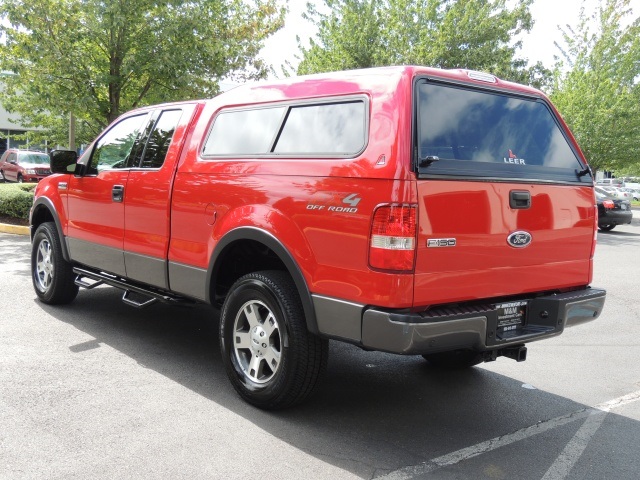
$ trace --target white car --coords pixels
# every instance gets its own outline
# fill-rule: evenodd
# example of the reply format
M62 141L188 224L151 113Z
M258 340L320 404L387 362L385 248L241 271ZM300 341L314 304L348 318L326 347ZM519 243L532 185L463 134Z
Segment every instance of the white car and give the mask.
M621 190L630 194L633 199L637 201L640 200L640 189L636 188L632 188L626 187L621 189Z
M617 187L609 186L599 186L599 188L603 190L610 196L617 199L624 200L632 200L632 195L621 188Z

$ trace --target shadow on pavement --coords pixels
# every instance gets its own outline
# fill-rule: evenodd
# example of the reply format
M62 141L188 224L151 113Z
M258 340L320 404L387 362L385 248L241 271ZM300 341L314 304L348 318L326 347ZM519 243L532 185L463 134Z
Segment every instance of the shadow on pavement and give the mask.
M361 350L354 346L332 342L328 374L318 394L302 406L287 411L265 412L245 404L236 394L226 377L218 346L218 312L207 306L173 307L157 304L140 311L120 303L121 292L111 288L99 288L81 292L75 302L63 308L40 305L46 312L96 338L68 348L78 354L105 344L136 360L142 367L151 369L247 419L268 433L315 457L363 478L373 478L409 465L414 465L564 415L585 409L585 405L539 390L527 389L516 379L493 373L490 366L458 372L442 372L429 367L421 357L404 357ZM438 478L475 478L469 472L489 471L487 478L541 478L582 424L581 420L521 442L440 470ZM615 451L618 459L629 452L628 438L640 438L640 423L611 413L607 417L608 428L599 433L604 443L592 444L588 447ZM627 478L624 472L612 476L611 464L579 464L572 473L582 473L584 478ZM502 473L493 475L482 462L488 462ZM626 462L638 467L638 459L629 457ZM626 437L618 437L614 431L627 431Z

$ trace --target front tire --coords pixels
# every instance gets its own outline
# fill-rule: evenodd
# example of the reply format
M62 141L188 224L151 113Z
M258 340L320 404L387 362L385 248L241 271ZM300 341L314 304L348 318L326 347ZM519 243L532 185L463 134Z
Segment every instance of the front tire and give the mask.
M23 183L23 178L21 174L18 174L17 179L17 183Z
M40 300L47 304L66 304L74 300L77 295L79 287L74 282L74 276L71 264L64 259L60 242L54 222L45 222L38 227L33 239L31 261L32 279L35 291Z
M609 224L605 225L602 225L598 227L601 231L610 231L614 229L616 225L614 224Z
M222 308L220 324L220 346L227 374L234 388L244 400L257 407L265 409L276 409L289 407L302 402L314 392L326 370L328 355L328 341L308 332L301 302L295 284L287 273L279 271L264 271L249 274L242 277L232 286Z

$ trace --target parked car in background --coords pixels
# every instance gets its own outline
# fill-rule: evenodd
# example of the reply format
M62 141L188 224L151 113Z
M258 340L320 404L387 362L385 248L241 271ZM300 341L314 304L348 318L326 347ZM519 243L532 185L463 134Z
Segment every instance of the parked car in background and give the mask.
M49 157L46 153L25 150L11 149L7 149L0 159L0 170L1 180L21 183L24 182L37 182L51 174Z
M596 186L599 188L612 198L623 200L631 200L632 196L628 192L624 191L620 187L606 186Z
M640 200L640 189L636 188L630 188L626 187L621 189L623 191L628 193L633 199L637 201Z
M607 179L602 179L597 181L596 184L598 186L619 186L619 187L624 185L624 183L622 179L614 178L605 178Z
M625 224L630 224L632 219L632 213L629 200L615 198L608 193L605 189L596 186L595 191L598 213L598 228L602 231L610 231L618 225Z
M618 198L623 199L629 200L629 201L633 200L633 193L628 190L627 188L623 187L615 187L616 193L618 194Z
M615 194L616 198L624 200L628 200L631 201L633 197L632 194L627 191L626 188L622 187L612 187Z

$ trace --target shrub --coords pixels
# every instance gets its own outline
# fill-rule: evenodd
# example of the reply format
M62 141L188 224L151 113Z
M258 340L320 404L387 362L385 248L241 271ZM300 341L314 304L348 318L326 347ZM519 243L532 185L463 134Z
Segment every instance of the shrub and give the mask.
M33 203L34 195L33 191L36 184L11 184L5 183L0 185L0 215L5 216L22 219L28 219L30 209Z
M35 188L37 185L37 183L22 183L20 184L15 184L16 187L23 191L28 192L34 192Z

